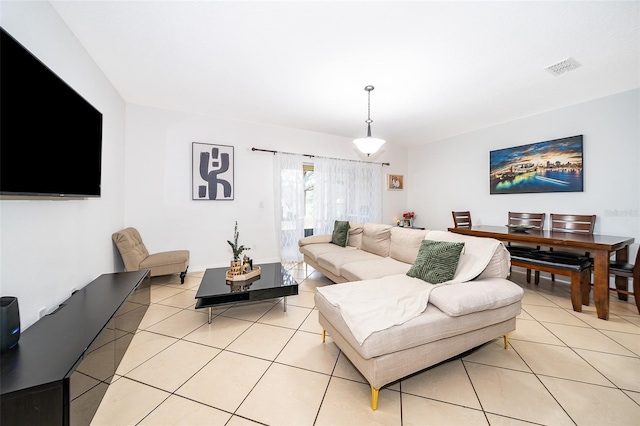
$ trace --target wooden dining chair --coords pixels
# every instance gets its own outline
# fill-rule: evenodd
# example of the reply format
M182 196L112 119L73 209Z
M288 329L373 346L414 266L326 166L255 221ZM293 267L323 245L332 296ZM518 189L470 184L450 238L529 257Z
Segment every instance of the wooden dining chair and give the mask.
M469 211L452 211L452 215L454 223L454 228L472 228L472 223L471 216Z
M544 227L546 213L508 212L508 225L523 226L534 226L536 230L542 230ZM512 253L530 252L534 250L540 250L540 246L524 245L519 244L515 245L509 242L507 245L507 249ZM534 279L535 284L539 284L540 271L535 270ZM526 269L526 277L527 283L531 283L531 269Z
M543 229L546 217L546 213L535 213L513 212L508 212L508 225L525 226L533 226L538 229Z
M596 219L596 215L555 214L551 212L550 217L550 230L553 232L566 232L587 235L592 235L594 231ZM548 250L556 255L578 258L582 258L585 257L590 258L590 252L584 252L586 253L567 251L558 251L551 248ZM551 273L551 280L555 281L555 275Z
M569 232L589 235L593 234L596 220L596 215L585 215L563 214L558 214L550 213L550 220L551 222L550 227L551 231Z
M626 288L610 288L611 291L617 292L621 300L626 300L627 295L634 296L635 301L638 312L640 315L640 248L639 248L636 255L635 263L632 264L624 262L610 261L609 271L611 275L627 277L627 284ZM632 278L633 282L633 290L631 293L628 289L628 278ZM620 295L625 295L624 298Z

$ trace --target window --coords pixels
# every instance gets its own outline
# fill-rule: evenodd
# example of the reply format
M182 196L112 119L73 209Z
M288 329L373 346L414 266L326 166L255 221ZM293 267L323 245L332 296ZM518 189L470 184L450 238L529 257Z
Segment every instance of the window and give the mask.
M305 202L304 213L304 235L307 236L313 235L314 219L314 187L315 181L314 168L313 164L303 164L304 182L304 198Z
M348 160L342 160L323 157L313 157L313 164L305 163L302 154L278 153L274 157L274 177L275 199L281 202L276 204L275 225L279 241L281 259L287 261L300 261L302 257L298 245L298 240L308 235L331 234L335 220L347 220L363 224L368 222L377 223L381 222L383 184L380 164Z
M315 234L328 234L332 232L335 220L346 220L363 224L368 222L380 223L382 214L382 177L380 164L365 162L333 159L322 157L314 157L314 209L313 213Z

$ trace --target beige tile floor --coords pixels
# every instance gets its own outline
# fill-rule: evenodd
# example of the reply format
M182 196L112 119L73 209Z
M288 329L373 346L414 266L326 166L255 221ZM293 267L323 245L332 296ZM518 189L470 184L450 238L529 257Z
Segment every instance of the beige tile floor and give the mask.
M152 279L151 304L93 420L92 425L430 425L640 425L640 317L633 302L620 302L612 292L610 321L598 320L592 303L580 313L572 312L568 284L543 278L539 286L528 285L517 270L510 279L524 287L523 310L517 321L517 330L510 334L510 348L504 351L501 337L465 354L383 388L379 396L379 409L370 410L370 387L329 338L323 345L313 300L315 289L332 283L303 264L287 266L299 283L300 295L287 298L288 308L285 314L282 299L217 308L211 325L205 312L195 310L195 293L204 272L190 273L182 286L177 277L161 277Z

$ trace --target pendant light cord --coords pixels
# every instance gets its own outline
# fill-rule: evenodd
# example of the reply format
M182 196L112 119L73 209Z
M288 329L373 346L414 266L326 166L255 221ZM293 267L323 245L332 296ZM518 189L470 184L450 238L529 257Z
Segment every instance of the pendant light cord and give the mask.
M367 123L367 137L371 137L371 125L372 121L370 117L370 99L371 91L374 90L374 86L369 85L365 87L365 89L368 93L368 115L367 120L364 122Z
M370 118L370 98L371 90L369 90L368 93L368 117L366 121L366 123L370 124L373 121Z
M371 111L371 93L374 89L374 86L368 85L363 89L368 92L367 115L367 119L364 121L367 125L367 134L365 138L359 138L354 140L354 142L360 151L370 156L370 154L375 153L385 142L384 140L377 138L373 138L371 135L371 124L373 121L371 118L370 109Z

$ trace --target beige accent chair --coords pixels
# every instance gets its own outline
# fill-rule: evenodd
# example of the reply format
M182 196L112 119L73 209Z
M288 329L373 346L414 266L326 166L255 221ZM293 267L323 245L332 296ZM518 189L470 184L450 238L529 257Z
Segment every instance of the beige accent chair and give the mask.
M112 234L112 238L121 255L126 271L135 271L146 269L150 270L150 277L180 273L181 284L183 284L188 269L190 253L188 250L180 250L161 252L150 254L145 246L139 233L134 227L129 227Z

